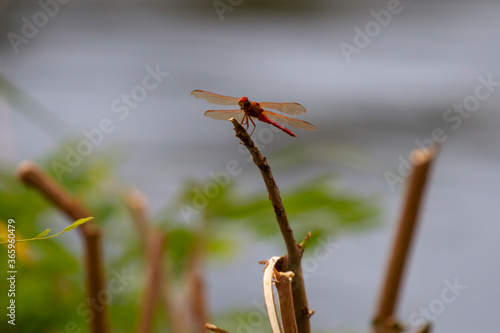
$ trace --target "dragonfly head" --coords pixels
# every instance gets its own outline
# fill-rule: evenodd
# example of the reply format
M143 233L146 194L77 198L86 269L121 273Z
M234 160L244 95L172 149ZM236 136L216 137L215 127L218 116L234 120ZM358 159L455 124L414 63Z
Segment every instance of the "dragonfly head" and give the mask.
M248 106L250 103L247 97L244 96L240 98L238 102L239 106L243 108Z

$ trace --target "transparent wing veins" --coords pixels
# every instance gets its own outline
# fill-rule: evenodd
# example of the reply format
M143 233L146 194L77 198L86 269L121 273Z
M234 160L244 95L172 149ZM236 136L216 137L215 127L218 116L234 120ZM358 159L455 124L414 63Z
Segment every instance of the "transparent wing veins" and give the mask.
M240 122L241 122L244 116L244 112L240 109L241 110L210 110L205 112L204 115L208 117L213 119L224 120L229 120L230 118L234 118Z
M265 110L267 111L264 111L264 115L268 117L270 119L277 122L280 122L293 127L304 130L313 131L317 129L315 126L305 121L285 116L269 111Z
M200 90L194 90L190 93L197 98L201 98L206 100L207 102L220 105L238 105L238 101L239 99L237 98L221 95Z
M282 112L289 115L297 115L301 114L306 113L306 109L301 105L298 103L278 103L268 102L264 102L262 103L258 103L260 104L262 108L268 108Z

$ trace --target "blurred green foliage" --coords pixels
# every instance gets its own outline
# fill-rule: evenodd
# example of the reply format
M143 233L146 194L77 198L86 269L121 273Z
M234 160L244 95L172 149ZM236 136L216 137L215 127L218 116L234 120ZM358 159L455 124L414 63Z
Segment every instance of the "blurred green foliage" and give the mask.
M301 240L310 230L313 235L309 242L309 246L314 246L317 239L337 232L342 230L376 226L379 209L374 198L362 198L342 191L336 187L335 179L329 175L324 175L290 189L282 194L282 200L297 241ZM252 232L261 239L270 237L275 238L281 237L271 204L267 196L267 192L252 196L239 195L234 183L225 186L221 186L212 181L204 182L188 181L184 187L184 191L177 202L178 206L194 208L196 212L189 212L185 215L197 216L198 222L206 223L218 233L222 230L232 228L240 230L244 228ZM197 210L195 202L199 200L201 189L205 189L208 183L217 186L214 191L218 194L208 201L204 210ZM181 225L187 223L182 214L173 214L171 209L167 215L174 215L178 220L176 224ZM217 240L218 235L212 235Z
M17 272L16 287L16 326L12 327L5 320L0 321L0 332L23 332L65 332L67 324L73 322L85 332L87 328L86 317L79 314L78 306L85 302L85 283L83 279L81 242L76 233L70 233L52 240L16 244L16 268ZM1 216L0 223L2 230L6 226L5 222L12 217L16 222L16 238L24 238L39 233L49 227L64 229L69 225L64 216L49 205L40 194L18 181L15 176L15 166L3 164L0 170L0 208ZM109 219L109 212L118 210L116 203L120 201L115 197L107 195L104 187L112 177L112 167L110 161L103 159L98 159L82 164L82 168L77 168L64 179L63 185L73 194L85 203L89 203L95 215L97 223ZM49 163L64 155L62 151L46 157L40 164L53 176ZM7 291L6 269L0 271L0 290ZM2 263L7 263L6 246L0 246L1 267L5 267ZM8 298L1 296L0 306L7 306ZM100 198L98 202L95 198Z
M177 198L168 203L151 220L153 226L167 235L164 262L173 290L185 283L185 278L195 259L201 255L204 261L218 259L224 262L236 254L242 239L252 237L282 243L274 214L263 185L260 194L246 195L232 182L225 186L214 182L189 180L184 183ZM65 174L62 185L91 210L96 224L104 230L106 274L107 281L124 270L133 277L131 284L110 298L109 310L113 332L131 332L137 323L140 312L140 303L145 277L145 247L139 236L124 198L127 188L119 183L115 176L116 165L111 157L95 153L70 172ZM18 244L16 304L17 308L16 332L68 332L68 323L74 323L82 332L88 332L88 314L84 312L86 302L81 243L77 233L69 233L52 240ZM313 235L307 248L314 248L320 239L348 229L358 230L376 226L379 210L374 198L363 198L340 189L331 176L322 176L282 192L283 202L298 242L311 230ZM0 170L0 200L1 224L9 218L15 218L17 237L22 238L39 233L47 227L67 227L62 215L47 203L36 191L21 184L15 177L13 165ZM63 150L47 156L39 165L53 176L51 162L62 159L65 154ZM214 194L207 200L200 200L198 189L204 189L209 184ZM0 290L8 290L4 271L0 272ZM8 332L12 328L4 321L0 321L0 332ZM0 245L0 262L6 262L6 249ZM1 297L0 306L5 309L7 300ZM188 224L183 210L188 209L190 218Z

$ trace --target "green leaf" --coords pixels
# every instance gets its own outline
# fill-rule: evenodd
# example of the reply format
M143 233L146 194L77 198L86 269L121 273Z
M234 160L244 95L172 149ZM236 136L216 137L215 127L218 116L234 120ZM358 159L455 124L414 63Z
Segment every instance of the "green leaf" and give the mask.
M45 230L33 238L40 238L48 235L48 234L51 230L52 229L47 229Z
M71 225L67 227L62 231L53 235L49 236L45 236L50 232L50 229L47 229L38 235L30 239L26 239L16 240L16 244L18 242L24 242L37 240L48 239L53 238L62 234L68 231L72 230L86 222L93 219L93 217L90 217L86 218L80 219L76 221ZM4 241L6 242L0 242L0 245L9 243L9 241Z

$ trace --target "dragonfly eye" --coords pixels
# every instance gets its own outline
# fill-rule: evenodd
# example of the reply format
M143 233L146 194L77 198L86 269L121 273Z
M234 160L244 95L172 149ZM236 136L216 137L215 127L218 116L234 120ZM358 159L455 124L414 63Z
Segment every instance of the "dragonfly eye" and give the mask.
M239 99L238 104L243 107L244 106L248 106L250 103L247 97L244 96Z

